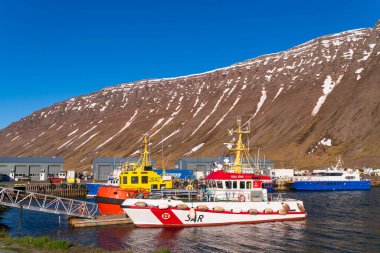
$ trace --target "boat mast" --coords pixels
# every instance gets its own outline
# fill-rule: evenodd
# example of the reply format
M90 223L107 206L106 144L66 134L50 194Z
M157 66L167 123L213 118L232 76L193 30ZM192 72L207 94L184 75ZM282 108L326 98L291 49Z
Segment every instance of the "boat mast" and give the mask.
M149 135L147 134L145 135L144 136L143 142L144 148L143 146L143 151L139 160L134 166L133 168L136 169L140 168L143 170L147 167L151 166L151 163L149 157L149 151L148 147L149 141Z
M151 166L151 164L149 158L149 152L148 147L149 141L149 137L150 136L146 135L145 134L143 143L144 145L142 157L141 165L144 169L147 166Z
M243 165L241 160L242 158L242 152L246 151L247 153L249 150L249 148L246 148L243 143L242 136L244 134L246 134L251 133L247 130L242 130L241 125L241 120L239 117L237 120L237 130L229 130L230 133L234 133L238 134L238 138L235 149L234 148L230 150L235 151L235 155L234 166L230 167L234 170L235 173L242 173L242 165Z

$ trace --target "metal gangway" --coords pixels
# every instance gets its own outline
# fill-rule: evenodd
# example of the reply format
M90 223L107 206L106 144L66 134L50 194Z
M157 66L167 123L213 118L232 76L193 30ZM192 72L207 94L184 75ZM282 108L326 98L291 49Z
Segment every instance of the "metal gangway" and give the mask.
M98 212L98 208L97 203L93 203L79 200L72 199L37 193L20 190L15 189L11 188L0 187L0 205L4 205L6 206L26 209L43 212L76 217L91 218L89 219L95 218L95 216Z

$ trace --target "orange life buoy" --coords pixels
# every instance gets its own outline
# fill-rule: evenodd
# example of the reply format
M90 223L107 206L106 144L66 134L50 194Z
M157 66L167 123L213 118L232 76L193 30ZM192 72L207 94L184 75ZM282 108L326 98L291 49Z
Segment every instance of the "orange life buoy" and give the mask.
M238 199L239 202L245 202L246 200L246 198L244 194L239 194Z

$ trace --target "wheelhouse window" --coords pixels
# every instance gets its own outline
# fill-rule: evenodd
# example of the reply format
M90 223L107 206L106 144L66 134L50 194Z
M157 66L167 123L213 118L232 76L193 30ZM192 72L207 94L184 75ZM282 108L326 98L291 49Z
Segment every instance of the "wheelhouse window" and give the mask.
M225 181L226 190L227 189L231 189L231 181Z
M233 189L237 189L237 181L233 181L232 184L233 182L233 188L232 186Z
M134 184L138 184L139 183L138 176L132 176L131 179L131 183Z
M143 176L141 177L141 181L143 184L147 184L148 182L148 176Z
M223 189L223 185L222 181L217 181L217 188L222 189Z
M123 176L123 184L127 184L128 180L127 181L127 176Z
M214 188L218 187L217 186L215 181L212 181L212 187Z
M152 184L151 187L151 189L158 189L158 188L157 184Z
M245 189L246 182L244 181L240 181L240 189Z

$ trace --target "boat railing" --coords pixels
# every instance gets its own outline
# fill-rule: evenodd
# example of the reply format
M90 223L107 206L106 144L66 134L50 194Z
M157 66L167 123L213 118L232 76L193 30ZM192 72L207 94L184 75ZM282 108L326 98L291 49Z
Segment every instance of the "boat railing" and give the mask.
M268 202L283 202L284 198L283 195L287 194L285 193L269 193L268 196Z
M260 194L255 194L252 192L231 192L217 193L206 190L204 191L193 190L171 189L161 189L157 190L152 190L149 195L149 198L156 199L163 199L168 198L180 200L197 201L239 201L268 202L283 202L285 193L274 193L264 194L261 192L257 192Z

